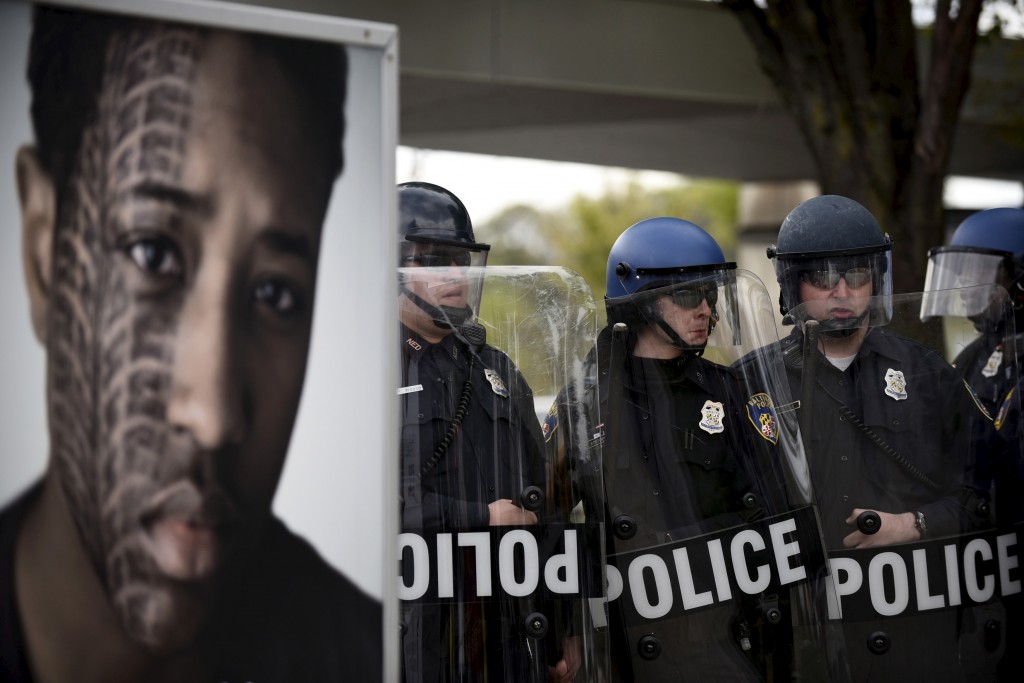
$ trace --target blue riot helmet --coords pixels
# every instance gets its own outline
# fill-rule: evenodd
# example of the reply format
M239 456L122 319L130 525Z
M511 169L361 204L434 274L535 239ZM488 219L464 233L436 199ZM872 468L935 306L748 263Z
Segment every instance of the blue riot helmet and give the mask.
M959 315L971 317L979 327L989 306L999 291L994 285L999 285L1009 294L1016 318L1021 318L1024 313L1024 208L995 208L977 212L969 216L957 227L947 246L930 249L924 292L929 293L957 288L972 288L968 296L926 296L922 306L922 318L947 315Z
M858 290L870 281L870 291L857 295L872 298L862 314L853 319L819 321L823 333L832 336L850 336L866 321L871 325L883 325L891 319L892 272L891 263L892 241L869 211L856 201L839 195L823 195L805 201L792 210L782 223L776 244L767 249L768 258L774 260L775 270L780 289L780 311L788 322L801 322L792 318L791 312L800 305L800 284L805 283L820 289L835 289L842 277L850 289Z
M398 185L400 242L399 247L400 293L427 314L439 329L458 329L479 310L483 278L482 270L486 263L489 245L476 242L469 213L461 200L450 191L440 186L424 182L406 182ZM465 282L467 287L465 301L456 306L446 305L443 296L434 302L432 294L452 287L453 282Z
M626 229L617 239L609 253L606 275L606 307L609 324L623 322L635 330L644 325L657 325L666 333L673 345L687 351L702 351L708 340L696 345L687 343L658 313L656 302L660 296L669 296L678 304L692 309L706 300L711 310L707 334L711 334L721 317L723 302L735 303L735 263L726 261L723 252L712 236L692 222L672 217L658 217L641 221Z

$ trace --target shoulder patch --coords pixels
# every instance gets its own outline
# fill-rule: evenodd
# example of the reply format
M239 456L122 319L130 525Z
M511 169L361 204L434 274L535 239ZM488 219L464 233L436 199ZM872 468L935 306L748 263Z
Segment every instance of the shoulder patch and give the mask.
M1007 394L994 420L994 425L996 430L1000 430L1005 423L1008 414L1015 399L1016 387L1013 387Z
M962 381L977 408L985 417L991 421L992 417L991 415L981 402L973 389L966 380ZM1004 401L1004 406L1007 404ZM1001 408L1000 412L1002 412Z
M545 442L549 442L558 426L558 414L557 399L551 406L542 424L542 432Z
M757 430L760 436L774 445L779 441L779 433L778 420L773 402L770 396L766 393L760 392L749 397L746 404L747 417Z

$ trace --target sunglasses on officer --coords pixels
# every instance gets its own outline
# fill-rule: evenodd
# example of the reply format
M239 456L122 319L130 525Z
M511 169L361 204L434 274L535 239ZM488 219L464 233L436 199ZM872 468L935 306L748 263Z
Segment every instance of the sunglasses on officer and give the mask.
M460 249L435 249L431 251L411 254L402 258L403 263L409 263L416 264L422 267L468 267L471 263L471 255L468 250Z
M837 268L814 270L806 270L801 273L801 279L817 289L834 289L838 284L840 279L844 279L849 288L854 289L864 286L871 281L871 268L860 266L845 269Z
M696 308L700 305L702 301L706 300L709 306L715 306L718 299L718 285L710 284L708 285L692 286L677 288L669 294L675 304L683 308L690 309Z

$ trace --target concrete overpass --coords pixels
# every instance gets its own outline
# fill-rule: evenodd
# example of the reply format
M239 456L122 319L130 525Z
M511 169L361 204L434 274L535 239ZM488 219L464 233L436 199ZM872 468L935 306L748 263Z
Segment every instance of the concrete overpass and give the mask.
M782 181L812 178L815 170L797 130L779 103L736 19L711 3L688 0L349 0L260 0L254 3L335 14L397 24L400 30L401 144L418 147L671 171L684 174L752 181ZM1024 118L1018 104L1024 100L1024 44L1017 40L979 45L972 88L955 141L951 174L1024 180Z

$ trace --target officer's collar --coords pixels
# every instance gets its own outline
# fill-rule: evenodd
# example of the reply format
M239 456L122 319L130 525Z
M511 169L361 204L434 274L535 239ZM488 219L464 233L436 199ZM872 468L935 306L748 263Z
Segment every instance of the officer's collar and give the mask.
M440 347L451 353L457 340L454 333L446 335L438 342L432 342L425 339L424 337L402 323L400 323L400 331L401 347L406 354L417 355L433 347Z
M670 359L645 358L630 356L630 372L626 380L630 388L642 390L644 386L686 383L703 389L707 387L705 374L702 370L701 361L697 356L691 353L684 352L678 357Z
M906 350L910 348L903 344L885 343L897 336L881 327L870 327L862 343L857 355L861 357L872 353L889 358L895 361L904 363L908 361Z
M693 353L685 352L673 359L640 358L631 354L635 339L631 338L627 343L629 348L625 349L629 359L628 370L623 378L624 385L631 390L642 390L648 385L673 383L681 381L691 383L700 388L706 388L707 384L705 373L701 371L703 361ZM601 359L601 364L606 367L611 362L612 343L611 326L606 326L599 334L596 352ZM621 357L618 362L622 362Z

